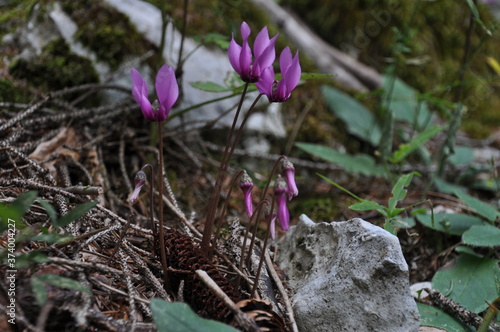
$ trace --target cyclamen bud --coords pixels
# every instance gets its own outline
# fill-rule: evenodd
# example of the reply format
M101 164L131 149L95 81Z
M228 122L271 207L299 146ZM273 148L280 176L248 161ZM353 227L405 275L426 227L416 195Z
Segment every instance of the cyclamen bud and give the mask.
M288 188L288 199L291 200L293 196L297 196L298 194L298 189L296 185L295 178L295 169L293 164L286 158L282 159L282 174L285 178Z
M274 194L276 199L277 205L277 214L280 225L283 231L289 231L289 224L290 218L289 211L286 204L287 200L286 198L288 191L288 187L286 181L281 178L279 175L275 182Z
M270 234L272 239L274 240L276 236L276 234L275 225L277 216L275 212L274 212L271 214L268 208L265 213L265 220L269 222Z
M130 196L129 201L132 204L136 201L140 192L146 181L146 175L144 171L140 170L141 171L138 171L135 177L135 187L133 192Z
M253 186L254 186L251 178L247 173L246 171L242 174L240 182L240 187L243 192L244 196L244 203L247 215L251 217L253 213L253 205L251 193Z

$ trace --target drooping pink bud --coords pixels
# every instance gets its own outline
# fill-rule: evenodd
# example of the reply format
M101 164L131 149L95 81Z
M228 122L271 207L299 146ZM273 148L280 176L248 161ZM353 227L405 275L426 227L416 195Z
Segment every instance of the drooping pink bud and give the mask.
M137 199L142 188L146 182L146 175L144 171L141 170L136 173L135 180L135 186L134 190L130 196L129 199L129 203L134 204Z
M296 185L295 178L295 169L293 163L290 162L287 158L283 158L281 166L282 170L282 174L284 177L288 187L288 198L290 201L293 197L298 195L298 189Z
M275 182L274 194L277 204L277 214L280 225L283 231L289 231L289 226L290 218L289 211L287 207L287 199L288 187L286 181L279 175Z
M270 232L271 238L274 240L276 236L276 231L275 227L277 215L274 211L272 214L272 216L269 210L268 209L265 213L265 220L269 222Z
M242 174L241 179L239 185L244 195L244 203L246 211L246 214L250 217L252 216L253 212L253 205L251 192L254 185L251 178L247 173L246 171Z

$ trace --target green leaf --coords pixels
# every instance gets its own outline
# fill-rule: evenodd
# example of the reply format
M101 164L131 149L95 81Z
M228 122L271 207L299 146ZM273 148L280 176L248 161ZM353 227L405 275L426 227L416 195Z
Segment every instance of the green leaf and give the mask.
M420 326L429 326L443 329L448 332L470 332L471 330L460 323L460 322L438 308L428 305L416 302L421 318Z
M417 91L396 77L392 91L389 89L384 89L383 98L385 100L389 100L389 107L393 112L395 119L401 121L411 124L415 124L417 129L425 129L429 123L432 123L433 116L429 110L426 102L420 102L417 97ZM388 86L390 80L394 78L384 74L384 86Z
M473 248L464 246L459 246L455 248L455 251L458 253L462 253L475 256L481 258L485 256L480 254L476 252L475 252Z
M88 202L81 204L77 206L59 219L54 225L58 227L63 227L74 221L75 221L84 215L96 205L97 205L97 201L91 201L93 202Z
M413 172L401 176L398 180L394 186L392 190L392 195L389 199L388 204L388 211L390 212L394 210L398 202L402 200L406 197L407 191L407 190L403 188L407 187L410 184L414 175L419 173Z
M87 288L82 285L76 280L58 275L54 274L42 274L33 277L46 284L56 287L67 289L71 289L87 293L91 293Z
M385 214L387 209L383 206L375 202L367 200L363 200L362 202L356 203L350 206L349 205L349 209L357 211L377 210L378 211Z
M31 287L36 301L41 308L45 303L47 299L47 291L45 288L45 284L40 280L36 277L32 277L30 281Z
M437 289L469 310L475 313L479 313L488 307L486 302L492 302L500 295L497 289L496 283L500 280L500 270L498 267L498 260L486 258L480 258L462 253L457 259L453 266L438 271L434 276L432 280L432 284L433 288Z
M194 36L193 39L194 40L198 43L208 44L212 43L216 45L222 49L225 50L228 48L229 44L229 39L227 35L223 35L218 33L209 33L204 35Z
M322 91L327 104L330 110L340 119L344 122L349 133L361 139L366 141L375 147L379 144L381 136L381 128L377 121L376 117L366 107L350 96L330 86L323 86Z
M427 227L438 231L443 232L454 235L461 235L471 227L475 225L482 225L486 222L480 218L470 215L460 214L434 213L434 225L432 225L432 218L430 214L421 214L417 215L417 220L423 224Z
M467 3L477 23L484 29L486 33L490 36L492 35L492 32L488 29L480 18L480 16L476 6L472 0L466 0Z
M30 238L30 241L36 242L55 243L53 244L64 243L74 238L70 235L66 234L40 234Z
M15 264L17 269L20 269L28 267L33 264L36 263L44 263L49 261L48 257L42 253L35 251L31 251L31 252L23 254L17 255Z
M88 293L90 294L91 292L77 281L76 280L64 277L54 274L40 274L32 277L30 281L33 292L36 300L39 306L43 306L47 299L47 291L45 287L46 285L50 285L56 287L75 290Z
M439 192L448 194L452 194L456 191L461 191L465 192L466 188L464 187L449 183L439 178L435 178L434 181L436 188Z
M45 209L52 223L55 224L57 223L57 213L53 206L44 200L39 198L37 201L38 201L41 206Z
M319 79L323 79L332 78L336 76L336 75L329 74L315 73L302 73L301 76L301 80Z
M206 81L204 82L198 81L194 82L190 82L189 84L193 87L200 90L210 92L226 92L231 91L234 89L231 87L226 87L211 81Z
M318 173L315 174L317 175L327 182L331 184L337 188L343 191L347 194L361 202L365 201L365 200L356 195L347 189L338 184L324 176Z
M15 226L18 229L22 229L26 226L21 219L24 214L29 210L33 203L36 199L38 194L37 191L31 191L24 193L15 199L12 203L8 204L0 203L0 234L8 228L9 220L14 220Z
M474 149L470 147L462 146L458 146L454 147L454 152L453 154L449 156L448 161L453 164L456 165L467 165L473 162L474 158Z
M438 126L434 126L428 128L413 138L409 143L405 144L401 144L398 149L394 152L393 156L387 159L392 163L398 163L402 161L409 155L422 146L429 140L440 132L445 128Z
M198 316L186 303L178 302L169 302L159 299L152 299L150 302L151 310L155 324L159 332L236 332L239 331L229 326L216 321L205 319Z
M483 217L492 223L494 223L496 219L500 214L497 209L492 206L464 193L460 191L455 191L454 194L459 198L465 202L470 208L474 209L476 213Z
M483 225L477 225L473 226L463 234L462 239L463 243L474 246L485 247L489 247L500 246L500 230L498 227L488 224Z
M358 173L369 176L381 176L385 174L383 167L376 165L375 161L370 155L360 154L353 156L339 152L332 148L325 146L316 144L304 143L296 143L295 145L302 150L326 161L342 166L347 172Z

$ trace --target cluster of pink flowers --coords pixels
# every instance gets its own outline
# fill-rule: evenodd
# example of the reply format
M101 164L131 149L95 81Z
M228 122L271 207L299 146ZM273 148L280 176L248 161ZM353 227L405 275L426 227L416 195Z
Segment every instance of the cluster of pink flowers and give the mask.
M228 50L229 61L234 69L245 83L255 83L260 93L267 96L269 102L284 102L290 98L292 90L298 85L301 75L301 69L299 61L298 50L294 57L288 46L280 53L279 64L281 75L281 81L276 80L273 64L276 58L275 44L278 34L271 39L266 26L257 35L252 49L248 41L251 31L247 23L243 22L240 28L242 39L242 45L237 44L233 35ZM158 99L153 103L149 102L148 88L147 84L138 71L132 67L131 76L133 85L132 93L146 120L154 122L165 122L179 95L179 90L174 68L163 64L156 75L155 88ZM294 167L285 157L282 162L282 174L276 179L274 192L277 205L277 212L270 216L271 222L271 233L274 239L274 224L277 217L283 230L288 230L290 217L286 201L297 195L298 191L294 177ZM251 216L253 212L251 192L253 185L250 177L246 173L239 185L244 192L244 202L247 215ZM145 173L139 173L136 179L135 190L131 197L131 202L135 201L145 181Z
M269 38L267 27L264 27L258 34L254 42L253 53L248 41L251 31L247 23L243 22L240 28L240 32L243 40L241 46L236 43L233 34L228 51L229 59L232 66L244 82L251 83L255 83L260 93L265 94L270 102L285 102L290 96L292 91L297 85L301 76L301 69L298 56L298 51L292 58L292 52L288 46L282 52L279 60L280 70L282 77L280 81L276 81L273 63L276 57L275 44L278 35Z
M253 46L253 53L248 41L251 30L246 22L242 22L240 29L242 40L241 46L236 42L233 34L228 50L228 55L231 65L245 83L255 83L260 93L266 95L270 102L285 102L290 98L292 90L298 85L302 73L299 61L298 50L294 57L288 46L280 54L279 63L281 75L281 81L276 81L273 63L276 58L275 45L278 34L271 39L266 26L258 33ZM295 182L294 175L295 170L292 163L285 158L282 164L282 174L284 179L280 176L276 179L274 192L277 205L277 214L271 215L271 234L274 239L274 224L277 215L281 228L286 232L289 228L290 215L286 204L287 198L290 199L299 193ZM239 184L243 192L247 215L251 216L253 209L251 195L252 184L248 174Z

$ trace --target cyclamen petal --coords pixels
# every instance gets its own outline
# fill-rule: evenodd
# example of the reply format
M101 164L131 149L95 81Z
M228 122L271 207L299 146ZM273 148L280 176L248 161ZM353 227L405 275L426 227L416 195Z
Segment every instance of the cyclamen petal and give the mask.
M166 112L165 118L167 117L169 112L171 108L178 98L179 92L178 84L175 75L174 68L166 65L163 65L158 72L155 85L159 103L163 106Z
M273 38L274 41L265 48L263 52L257 57L256 55L256 59L254 62L254 68L258 63L259 67L264 69L270 67L273 63L276 57L275 51L274 40L275 41L277 36Z
M248 24L244 21L243 21L240 26L240 32L242 36L243 40L247 40L251 32L251 30Z
M264 27L258 34L254 42L254 54L256 58L260 57L267 47L269 46L270 40L267 27Z
M249 47L248 42L244 41L241 50L239 61L240 71L239 73L242 78L251 79L249 78L252 61L252 55L250 45Z
M300 80L301 74L301 69L298 56L298 50L297 52L293 59L291 64L287 69L285 73L282 72L284 81L288 91L291 93L291 92L298 84Z
M236 43L234 39L234 34L229 45L228 51L228 55L230 62L232 66L238 74L241 72L240 59L241 50L241 46Z
M275 76L273 67L267 67L261 74L260 78L258 82L256 82L256 85L260 93L265 94L268 98L272 95L273 91L273 87L275 79Z
M288 46L284 48L280 55L280 60L279 58L281 74L282 73L285 73L288 69L290 66L292 62L292 53L289 47Z
M148 90L147 83L143 79L138 71L133 68L131 70L131 74L133 85L132 93L135 100L139 105L144 117L149 121L154 121L154 113L152 109L152 106L148 99Z

